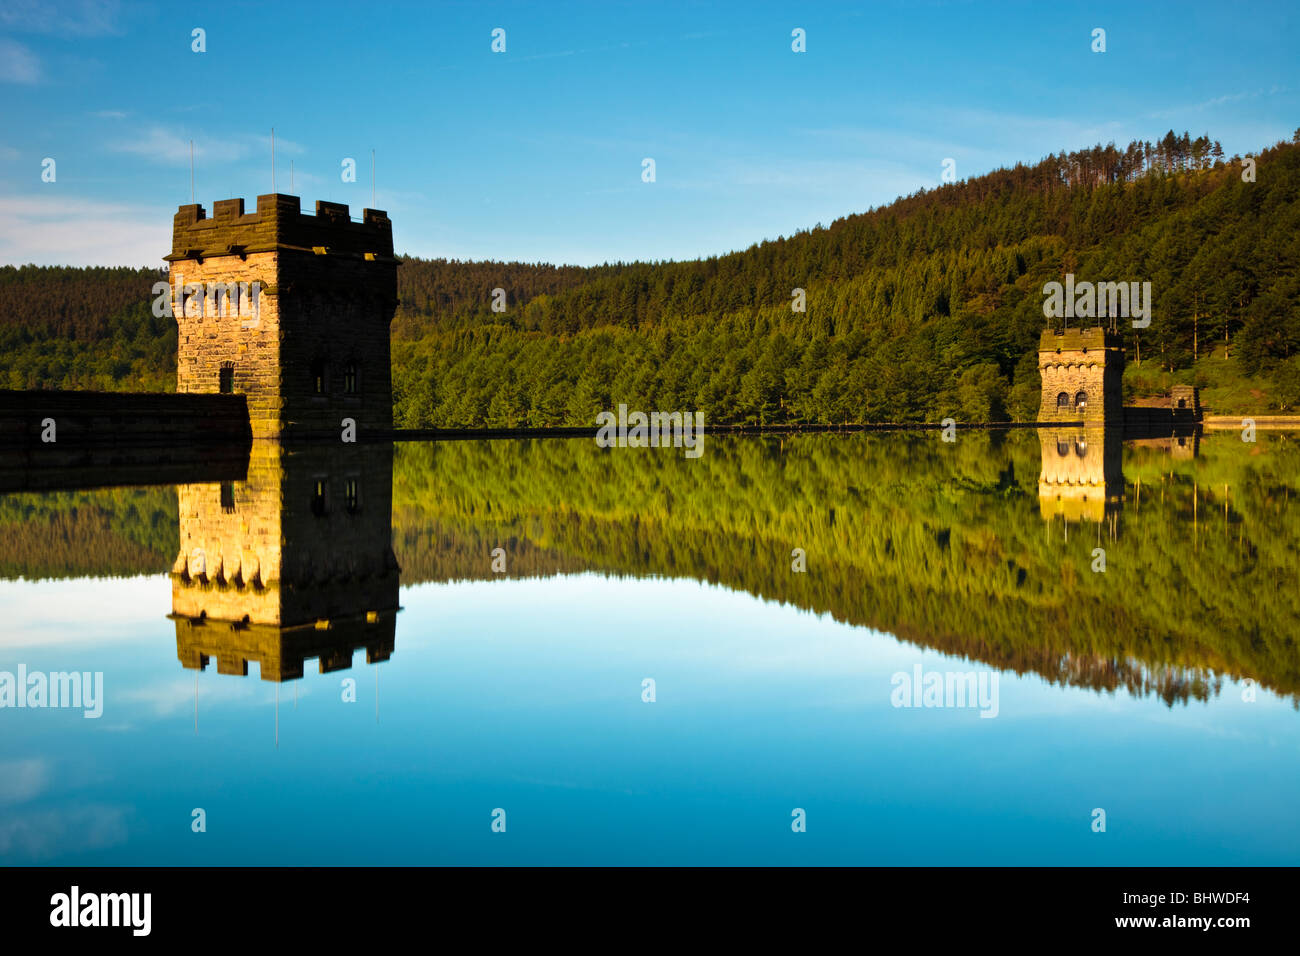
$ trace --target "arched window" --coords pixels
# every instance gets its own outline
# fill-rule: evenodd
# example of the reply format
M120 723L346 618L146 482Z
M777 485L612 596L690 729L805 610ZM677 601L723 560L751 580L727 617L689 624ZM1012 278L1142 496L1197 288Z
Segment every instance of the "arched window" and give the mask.
M1075 452L1078 457L1085 457L1087 452L1087 442L1083 439L1078 439L1075 443Z
M233 363L229 362L223 362L219 370L219 393L224 394L229 394L233 393L233 376L234 370Z
M356 361L350 361L345 365L344 378L344 390L346 394L351 395L357 394L358 388L358 367Z
M1057 397L1057 409L1068 409L1070 406L1070 398L1067 392L1060 392Z
M1075 408L1078 410L1085 410L1087 403L1087 392L1081 389L1075 396Z
M311 365L311 374L313 395L322 396L326 395L327 390L326 367L326 362L322 359L315 359Z
M1057 452L1060 457L1067 457L1070 450L1070 443L1066 440L1058 440L1057 445Z
M1186 399L1180 398L1178 402L1178 408L1182 409L1186 407Z

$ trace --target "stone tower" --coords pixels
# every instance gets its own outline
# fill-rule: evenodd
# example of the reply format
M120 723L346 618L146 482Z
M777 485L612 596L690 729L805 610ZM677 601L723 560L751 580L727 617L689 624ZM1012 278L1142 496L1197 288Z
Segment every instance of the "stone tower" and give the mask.
M319 658L321 672L350 667L354 650L365 647L368 662L384 661L392 654L399 595L399 570L391 544L392 444L288 444L254 441L244 481L178 485L180 547L172 569L172 617L176 625L178 655L185 668L204 669L213 657L221 674L247 675L249 661L257 662L263 680L280 681L302 677L304 659Z
M178 323L178 393L232 392L246 394L253 439L340 438L343 418L355 420L358 435L391 428L391 386L389 328L396 304L396 272L391 223L384 211L364 209L361 222L352 222L347 205L317 201L315 216L301 213L299 197L274 194L258 196L256 212L245 214L243 198L216 201L211 219L199 204L181 205L175 215L170 266L172 309Z
M1122 425L1122 384L1124 357L1121 337L1100 327L1068 329L1062 332L1045 330L1040 337L1039 364L1042 387L1039 421L1117 425Z

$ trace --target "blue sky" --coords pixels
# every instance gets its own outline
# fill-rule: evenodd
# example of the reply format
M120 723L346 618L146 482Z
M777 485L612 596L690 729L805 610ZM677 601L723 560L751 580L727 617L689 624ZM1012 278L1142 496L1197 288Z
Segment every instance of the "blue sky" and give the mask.
M254 4L48 3L6 0L0 6L0 263L162 264L176 205L190 201L189 141L196 143L195 199L201 202L271 192L270 129L276 128L277 188L303 197L350 203L354 213L370 203L369 156L376 150L378 207L391 213L398 250L424 256L579 263L695 257L733 251L938 184L944 158L954 158L959 178L1097 142L1153 139L1171 127L1219 139L1230 156L1289 138L1300 122L1297 15L1293 3L922 3L770 4L602 3ZM357 160L357 183L341 182L341 161ZM806 30L807 53L791 52L791 30ZM1092 53L1092 29L1106 29L1106 53ZM206 53L191 51L193 28L206 30ZM506 30L506 52L493 54L491 32ZM55 159L56 181L41 182L42 160ZM642 160L655 159L656 182L642 182Z

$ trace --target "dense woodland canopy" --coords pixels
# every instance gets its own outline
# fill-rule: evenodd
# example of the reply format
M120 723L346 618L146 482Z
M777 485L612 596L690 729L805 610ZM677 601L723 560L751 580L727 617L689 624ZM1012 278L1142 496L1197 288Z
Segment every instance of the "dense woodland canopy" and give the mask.
M28 265L20 268L0 266L0 389L46 388L121 391L172 391L175 387L177 327L172 318L154 318L151 307L153 283L167 280L163 269L40 267Z
M1151 281L1154 303L1151 327L1139 332L1123 323L1131 361L1125 387L1130 396L1160 392L1176 381L1200 384L1207 404L1222 412L1296 408L1300 395L1300 139L1258 152L1254 182L1243 181L1243 158L1225 159L1217 141L1170 132L1157 141L1092 147L924 191L876 209L723 256L688 262L619 263L590 268L510 263L404 259L399 269L400 306L392 328L395 422L404 427L593 424L596 412L626 402L631 408L703 410L709 422L750 424L1025 419L1037 412L1036 341L1043 324L1042 285L1071 271L1082 281ZM175 325L149 313L154 270L0 268L0 386L168 390L174 381ZM496 287L507 292L507 312L490 309ZM795 288L806 290L806 312L790 308Z

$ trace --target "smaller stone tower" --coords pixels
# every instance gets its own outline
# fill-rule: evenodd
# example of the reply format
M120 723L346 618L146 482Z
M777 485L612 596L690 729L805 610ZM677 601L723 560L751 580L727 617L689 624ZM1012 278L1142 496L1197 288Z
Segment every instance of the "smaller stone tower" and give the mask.
M246 395L253 439L339 438L343 418L355 420L358 434L391 429L390 323L396 307L396 272L391 223L385 211L365 209L359 222L351 220L347 205L317 201L315 216L301 213L299 197L273 194L258 196L256 212L245 213L243 198L216 201L211 219L199 204L181 205L174 218L173 247L169 256L173 314L178 322L177 393L242 393Z
M1039 364L1042 387L1039 421L1116 425L1122 424L1122 384L1124 357L1121 337L1100 327L1082 329L1068 329L1062 332L1045 330L1040 337Z
M1170 407L1175 421L1199 421L1201 417L1201 409L1199 399L1199 389L1191 385L1176 385L1171 388L1170 401Z

